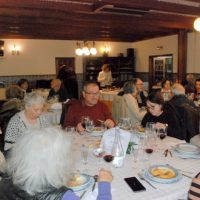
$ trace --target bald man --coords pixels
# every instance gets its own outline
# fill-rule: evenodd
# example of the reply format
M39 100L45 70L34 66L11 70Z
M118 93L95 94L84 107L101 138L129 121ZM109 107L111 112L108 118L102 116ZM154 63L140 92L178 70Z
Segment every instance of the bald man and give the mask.
M183 87L184 86L178 83L176 83L171 87L172 95L173 95L170 101L169 102L175 106L181 106L181 105L186 103L192 106L193 107L195 107L195 105L193 101L188 99L185 94L185 88Z
M57 96L59 101L59 102L63 102L67 100L65 99L70 99L71 97L63 87L61 87L62 82L61 81L60 79L53 79L51 82L51 90L49 91L48 100Z

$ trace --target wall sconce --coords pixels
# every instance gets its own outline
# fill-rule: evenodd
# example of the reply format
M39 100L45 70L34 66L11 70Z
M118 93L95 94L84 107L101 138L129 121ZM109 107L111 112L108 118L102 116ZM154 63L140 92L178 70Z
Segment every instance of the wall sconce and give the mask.
M97 53L97 49L95 47L95 43L93 40L92 46L93 47L89 48L89 43L86 41L85 40L81 46L81 43L77 42L76 45L77 43L77 49L76 47L75 53L80 56L84 55L87 56L92 55L96 55Z
M108 56L108 55L110 51L110 47L106 46L105 46L102 48L103 56Z
M20 46L14 44L14 45L11 46L10 49L12 55L19 55L20 54L20 50L21 50Z
M195 30L200 32L200 17L198 18L196 18L193 25L194 25L194 28Z

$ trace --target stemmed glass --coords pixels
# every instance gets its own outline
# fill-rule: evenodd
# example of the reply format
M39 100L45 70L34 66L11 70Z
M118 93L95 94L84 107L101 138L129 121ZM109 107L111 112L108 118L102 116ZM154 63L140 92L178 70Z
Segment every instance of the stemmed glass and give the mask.
M157 130L158 137L160 138L161 142L161 149L164 149L163 141L164 139L167 135L167 124L164 128L160 129Z
M85 129L86 127L86 131L91 132L92 132L94 128L94 124L93 120L89 120L86 122Z
M84 145L82 145L81 148L81 155L82 161L85 166L85 170L83 170L87 172L87 167L89 152L89 147L88 147Z

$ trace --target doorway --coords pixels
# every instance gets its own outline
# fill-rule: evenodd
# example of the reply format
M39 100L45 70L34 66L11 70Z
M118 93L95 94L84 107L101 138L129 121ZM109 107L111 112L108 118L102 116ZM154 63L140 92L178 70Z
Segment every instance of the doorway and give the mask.
M163 55L159 55L149 56L149 90L155 85L159 85L162 80L164 79L168 79L172 80L173 78L173 54L167 54Z

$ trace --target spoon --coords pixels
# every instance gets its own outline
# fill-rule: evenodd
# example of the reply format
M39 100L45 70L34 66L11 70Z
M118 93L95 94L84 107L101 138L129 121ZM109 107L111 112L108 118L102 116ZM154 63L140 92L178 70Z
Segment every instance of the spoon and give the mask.
M94 191L96 184L96 183L98 180L98 175L95 175L93 176L94 180L94 185L93 183L92 191Z

